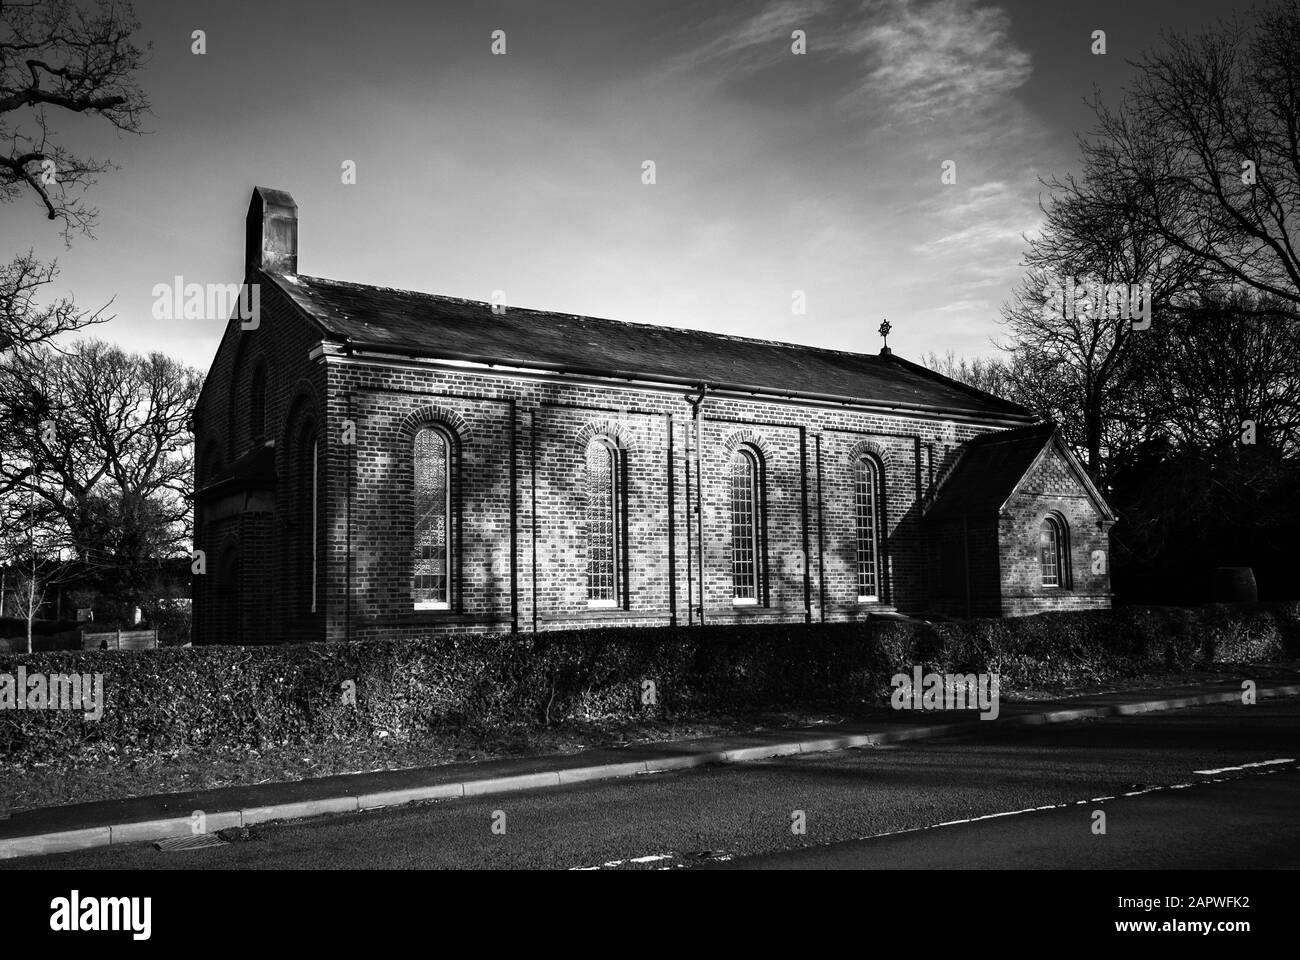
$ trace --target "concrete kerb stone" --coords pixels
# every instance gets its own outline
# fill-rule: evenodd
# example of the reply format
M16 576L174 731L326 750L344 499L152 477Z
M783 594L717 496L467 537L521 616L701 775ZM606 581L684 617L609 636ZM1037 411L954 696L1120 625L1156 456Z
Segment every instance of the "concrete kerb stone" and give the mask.
M111 826L46 833L0 840L0 859L7 859L25 856L49 854L109 845L111 841Z
M577 768L559 771L559 780L560 784L588 782L596 780L612 779L643 774L648 772L645 760L618 764L608 764Z
M787 743L741 748L725 751L724 755L726 762L742 762L796 754L801 753L801 744L797 742L787 742Z
M711 751L711 752L672 757L666 757L650 759L645 762L647 772L661 772L691 768L713 764L726 763L726 751Z
M244 826L275 820L285 820L341 813L357 812L360 808L358 798L349 796L318 799L248 808L241 811Z
M407 803L433 800L458 799L464 797L464 785L458 782L454 783L400 789L360 795L357 799L359 810L377 809L382 807L403 805Z
M194 835L194 823L191 816L141 821L111 825L110 844L146 842L167 838ZM242 811L223 811L209 814L204 811L203 830L199 833L214 833L224 828L242 826L244 822Z
M536 773L467 781L462 784L465 797L476 796L560 785L559 773L555 771L544 771Z

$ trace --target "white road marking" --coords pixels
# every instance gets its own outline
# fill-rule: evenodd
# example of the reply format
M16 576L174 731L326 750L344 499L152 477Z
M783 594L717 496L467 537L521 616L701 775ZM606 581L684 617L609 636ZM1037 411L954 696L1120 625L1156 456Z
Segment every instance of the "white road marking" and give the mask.
M675 854L662 854L660 855L648 855L640 857L608 861L598 866L585 867L581 866L567 868L572 871L586 871L616 868L625 864L642 864L674 859Z
M1215 775L1223 773L1240 771L1252 768L1279 764L1292 763L1297 761L1293 758L1282 758L1250 763L1240 765L1214 769L1192 771L1195 773L1203 775Z
M1116 794L997 813L880 833L854 839L861 840L876 839L1030 813L1063 808L1074 805L1101 803L1118 799ZM1210 770L1199 770L1194 773L1205 775L1234 772L1245 772L1249 775L1265 775L1283 772L1278 769L1256 769L1258 768L1298 762L1290 757ZM1167 790L1189 789L1193 787L1244 779L1240 777L1225 777L1188 783L1155 786L1125 793L1119 796L1132 797ZM575 871L596 870L616 867L625 863L643 863L675 859L672 854L648 856L608 862L602 866L568 868ZM845 841L824 841L813 846L828 846ZM679 863L655 868L672 869L687 864ZM732 860L734 855L724 855L714 859L721 860Z
M1074 805L1101 803L1121 798L1113 795L1109 795L1018 810L1002 812L885 832L855 839L862 840L877 839L941 828L1042 811L1065 808ZM1156 786L1125 793L1120 797L1133 797L1166 790L1186 789L1192 787L1243 779L1245 777L1222 777L1215 779L1188 783ZM1240 771L1275 764L1296 762L1294 760L1284 759L1243 765L1214 772ZM1265 775L1283 772L1279 769L1255 770L1248 771L1247 775ZM815 846L827 846L844 841L826 841ZM1212 771L1195 771L1200 774Z

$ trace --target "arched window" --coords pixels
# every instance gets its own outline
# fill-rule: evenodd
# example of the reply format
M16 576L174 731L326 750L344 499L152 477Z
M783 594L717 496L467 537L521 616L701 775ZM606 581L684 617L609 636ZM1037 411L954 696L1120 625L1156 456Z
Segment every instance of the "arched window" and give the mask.
M319 513L320 504L319 489L319 442L314 428L308 426L302 430L299 441L297 471L297 504L299 531L296 547L299 567L299 593L304 611L314 613L318 610Z
M416 434L414 442L414 530L412 595L415 609L449 609L451 600L452 540L451 478L452 448L449 436L441 428L423 427Z
M854 466L857 577L859 602L878 601L882 598L881 555L881 518L880 473L874 460L865 456L857 459Z
M757 454L749 448L740 447L731 459L731 550L733 593L733 602L737 604L755 604L759 602L764 575L762 545L762 497L760 463Z
M602 437L593 439L587 449L586 475L587 485L586 529L587 537L587 587L588 605L594 607L618 607L622 591L620 564L621 548L622 489L619 450L613 442Z
M1044 519L1040 528L1039 548L1041 585L1045 587L1069 587L1068 554L1064 526L1056 517L1049 516Z
M266 366L260 363L254 369L250 383L249 406L249 441L255 441L265 435L267 378Z

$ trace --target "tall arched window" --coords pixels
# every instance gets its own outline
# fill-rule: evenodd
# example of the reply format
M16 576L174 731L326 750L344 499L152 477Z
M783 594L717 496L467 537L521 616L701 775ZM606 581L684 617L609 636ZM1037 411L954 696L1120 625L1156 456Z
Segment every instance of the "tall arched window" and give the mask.
M618 448L606 438L594 438L588 446L586 467L587 493L586 523L587 527L587 587L588 605L594 607L614 607L618 605L621 593L620 559L621 555L621 472Z
M425 427L417 431L414 442L414 505L415 527L414 533L412 597L416 609L448 609L450 605L450 589L452 564L451 545L451 466L452 450L449 436L439 428Z
M249 441L253 441L265 435L267 376L265 364L259 363L254 370L250 382L249 405Z
M1064 527L1059 519L1049 516L1044 519L1040 529L1039 548L1041 585L1045 587L1067 587L1069 572L1066 565L1067 552Z
M319 442L314 428L307 425L300 433L297 458L297 504L299 532L295 546L298 566L299 593L303 609L314 614L318 608L318 580L320 499L319 492Z
M878 601L882 598L880 553L881 539L881 514L880 473L874 460L865 456L857 459L854 465L854 472L858 598L859 602Z
M754 604L759 603L763 579L761 481L760 465L756 452L742 446L733 456L731 463L731 550L733 593L733 602L737 604Z

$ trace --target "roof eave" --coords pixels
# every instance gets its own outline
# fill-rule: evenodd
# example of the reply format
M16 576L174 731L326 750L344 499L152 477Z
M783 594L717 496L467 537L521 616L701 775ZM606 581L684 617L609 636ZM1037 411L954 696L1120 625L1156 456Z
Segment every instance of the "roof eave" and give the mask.
M702 384L699 379L627 370L544 363L510 358L449 352L435 354L423 349L346 337L342 341L348 352L376 352L434 361L439 360L544 371L552 373L667 384L694 388ZM714 390L882 409L898 409L931 414L948 414L987 422L1029 424L1034 420L1031 413L1006 412L905 401L875 401L864 398L767 387L759 385L716 381L707 381L707 387Z

